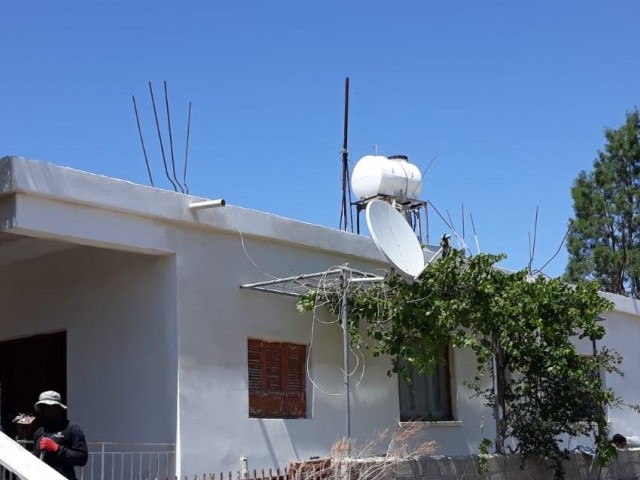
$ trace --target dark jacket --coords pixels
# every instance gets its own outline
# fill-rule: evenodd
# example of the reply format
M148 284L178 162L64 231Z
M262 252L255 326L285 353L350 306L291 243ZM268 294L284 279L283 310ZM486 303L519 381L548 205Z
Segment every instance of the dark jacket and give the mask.
M64 419L56 425L38 428L34 435L34 449L33 453L40 458L43 453L42 460L61 474L70 480L76 480L74 466L83 466L87 463L88 457L88 449L84 434L80 427ZM60 445L60 449L55 453L40 451L39 446L40 439L44 436L50 438Z

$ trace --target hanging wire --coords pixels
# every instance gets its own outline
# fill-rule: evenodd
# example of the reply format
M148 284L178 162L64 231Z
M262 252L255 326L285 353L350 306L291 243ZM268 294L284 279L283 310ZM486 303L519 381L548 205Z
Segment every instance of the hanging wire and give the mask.
M216 209L216 212L219 212L225 215L232 223L235 227L240 236L241 245L244 253L247 258L254 267L260 272L266 276L273 279L278 280L282 280L282 277L278 277L270 274L261 269L249 254L247 250L245 245L244 236L241 230L233 217L223 209Z
M322 297L329 301L326 289L326 283L325 281L327 273L332 269L328 269L323 274L317 288L312 311L311 335L308 356L307 354L306 369L307 377L314 388L324 394L331 396L344 396L344 392L336 393L325 390L316 382L311 374L310 362L312 349L313 349L315 332L315 323L318 322L325 324L332 324L340 322L340 316L336 314L336 319L330 322L323 321L318 318L317 309L319 308L318 299L322 292Z
M555 259L561 250L570 232L572 225L573 222L570 222L569 226L568 226L566 231L558 248L551 258L541 267L533 272L531 273L540 273L544 274L543 270L551 261Z
M340 313L335 314L335 318L330 321L326 321L321 319L318 314L318 309L330 303L330 295L335 295L339 286L335 281L327 281L327 276L329 272L333 272L337 269L347 270L351 276L353 272L363 274L352 269L347 268L346 264L341 266L333 266L323 272L321 277L315 290L314 306L312 308L312 318L311 335L309 347L309 353L306 364L307 377L315 389L327 395L334 396L345 396L344 392L336 393L328 391L320 386L311 374L310 362L311 354L314 345L315 327L316 322L326 325L339 324L342 331ZM365 354L358 348L357 350L349 341L349 351L356 359L356 364L350 371L346 373L349 377L354 376L360 371L359 377L356 383L351 387L354 389L358 387L363 380L366 370ZM347 283L347 288L353 288L353 284ZM344 369L340 367L341 373L346 374ZM319 299L325 299L321 303ZM360 286L354 288L364 288Z

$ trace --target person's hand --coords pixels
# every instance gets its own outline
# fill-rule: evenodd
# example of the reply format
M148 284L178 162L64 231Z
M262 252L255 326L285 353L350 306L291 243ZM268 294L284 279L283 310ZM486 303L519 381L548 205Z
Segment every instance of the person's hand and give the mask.
M55 453L59 450L60 446L53 440L51 438L45 437L40 440L39 447L40 450L48 452Z

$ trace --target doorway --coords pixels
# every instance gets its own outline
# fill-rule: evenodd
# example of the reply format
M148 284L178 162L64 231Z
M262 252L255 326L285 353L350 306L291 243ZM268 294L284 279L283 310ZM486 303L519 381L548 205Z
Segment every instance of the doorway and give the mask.
M37 400L40 393L46 390L54 390L60 393L64 402L66 402L66 331L33 336L0 342L0 420L5 433L15 439L17 431L12 421L18 414L34 414L33 405Z

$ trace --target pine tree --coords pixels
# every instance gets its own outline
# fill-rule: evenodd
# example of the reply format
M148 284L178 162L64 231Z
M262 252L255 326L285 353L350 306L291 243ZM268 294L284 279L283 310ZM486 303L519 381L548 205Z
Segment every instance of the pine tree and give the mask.
M605 132L606 144L604 151L599 151L591 172L581 171L571 189L575 217L571 220L567 246L569 258L565 276L567 280L592 279L599 281L602 289L609 292L640 298L640 114L637 108L626 115L626 123L617 129L606 128Z

